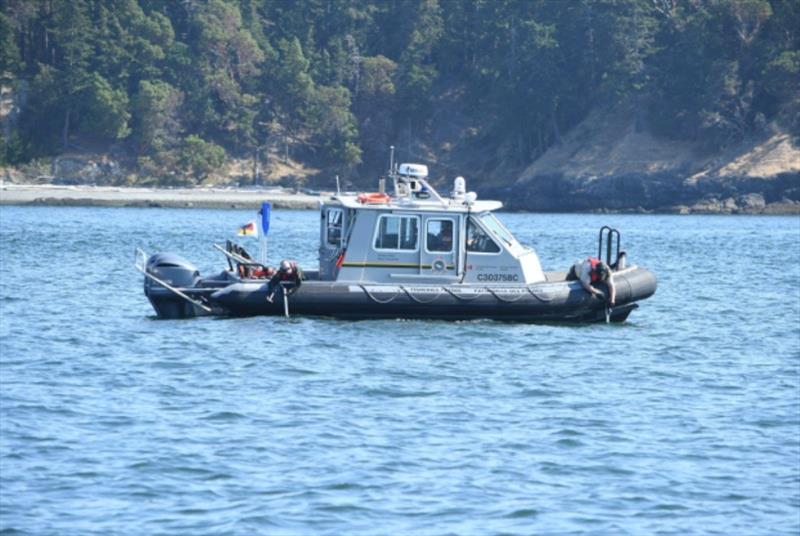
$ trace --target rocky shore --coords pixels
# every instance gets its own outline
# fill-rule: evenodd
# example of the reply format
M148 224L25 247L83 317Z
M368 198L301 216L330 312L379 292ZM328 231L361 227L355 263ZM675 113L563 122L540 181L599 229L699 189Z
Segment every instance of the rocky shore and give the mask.
M797 138L786 126L776 122L764 126L758 134L721 148L703 148L701 140L676 140L654 135L639 119L634 106L621 105L612 109L595 111L524 171L512 186L495 188L492 195L506 200L511 209L542 211L593 211L723 214L800 214L800 146Z
M693 182L671 173L659 174L631 174L602 177L567 177L562 173L536 175L535 180L510 187L488 189L483 196L502 199L510 210L545 212L603 212L693 214L800 214L800 173L785 173L769 179L747 178L736 180L712 180Z
M683 214L800 214L800 202L785 198L780 199L766 198L760 193L738 195L734 192L725 197L709 195L691 204L654 206L650 197L661 187L660 199L681 199L688 194L673 191L667 197L662 194L669 186L655 184L649 179L647 189L641 186L645 183L628 177L576 187L582 191L565 192L563 178L554 178L551 182L540 184L537 189L526 189L521 195L510 188L479 189L482 198L494 198L503 200L507 209L519 211L556 212L666 213ZM33 185L5 184L0 189L0 205L139 207L250 209L259 207L262 201L270 201L275 208L292 209L316 209L329 192L318 195L295 193L286 189L197 188L167 189L91 186L81 185ZM610 201L606 207L598 208L596 201L598 195ZM614 202L622 188L629 203ZM787 180L797 184L799 177L789 177ZM630 206L632 195L638 205ZM631 188L631 184L636 184L639 188Z

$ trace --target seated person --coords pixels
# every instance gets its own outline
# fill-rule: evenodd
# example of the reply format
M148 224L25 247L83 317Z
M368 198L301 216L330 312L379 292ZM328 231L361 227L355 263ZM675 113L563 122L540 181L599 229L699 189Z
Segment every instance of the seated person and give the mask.
M264 279L272 277L275 272L275 269L270 267L266 267L262 265L254 263L250 264L239 263L238 266L238 272L240 277L244 279Z
M500 248L488 234L479 227L470 221L467 230L467 241L466 248L468 252L485 253L496 253L500 252Z

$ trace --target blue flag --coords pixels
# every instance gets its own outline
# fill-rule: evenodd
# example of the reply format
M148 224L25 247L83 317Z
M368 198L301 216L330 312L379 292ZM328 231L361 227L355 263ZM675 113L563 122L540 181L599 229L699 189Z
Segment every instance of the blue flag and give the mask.
M271 206L269 202L265 201L263 203L260 211L261 215L261 236L266 236L268 232L270 224L270 214Z

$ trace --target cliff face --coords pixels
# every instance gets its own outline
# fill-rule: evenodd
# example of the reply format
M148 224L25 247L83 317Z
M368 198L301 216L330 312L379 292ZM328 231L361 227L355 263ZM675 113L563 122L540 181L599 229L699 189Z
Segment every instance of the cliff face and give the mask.
M580 211L591 210L730 213L800 212L800 148L793 136L776 123L767 125L757 139L751 139L715 153L701 152L698 142L669 140L656 137L645 128L637 128L636 116L631 109L620 106L612 110L596 111L535 162L522 172L511 188L495 188L492 193L503 197L511 209L550 211Z

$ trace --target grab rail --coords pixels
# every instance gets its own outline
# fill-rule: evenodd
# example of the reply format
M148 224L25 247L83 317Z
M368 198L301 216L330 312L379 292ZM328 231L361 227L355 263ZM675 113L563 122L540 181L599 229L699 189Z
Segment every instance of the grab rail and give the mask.
M620 246L621 236L619 230L604 225L600 230L598 238L598 259L602 261L603 259L604 231L606 232L605 237L606 253L605 262L612 268L616 267L620 254ZM612 263L612 247L614 236L616 236L616 256L614 261Z

